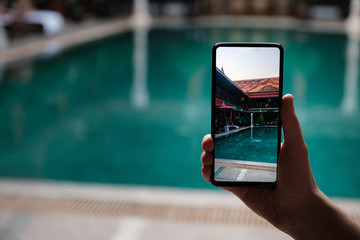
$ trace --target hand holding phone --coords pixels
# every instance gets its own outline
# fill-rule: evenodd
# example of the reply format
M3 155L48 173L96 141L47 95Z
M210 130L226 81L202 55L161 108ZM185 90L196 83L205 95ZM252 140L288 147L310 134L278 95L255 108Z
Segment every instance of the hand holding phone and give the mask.
M214 161L212 168L211 180L214 185L221 186L232 186L236 185L266 187L274 187L277 182L277 162L281 139L281 133L280 112L282 96L283 49L280 44L268 43L218 43L213 48L212 87L212 127L211 134L215 144L213 153Z

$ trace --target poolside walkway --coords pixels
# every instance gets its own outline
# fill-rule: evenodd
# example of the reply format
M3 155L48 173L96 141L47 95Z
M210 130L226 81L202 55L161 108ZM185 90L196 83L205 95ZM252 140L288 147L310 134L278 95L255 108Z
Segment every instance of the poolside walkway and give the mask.
M246 161L235 160L229 159L216 159L215 164L215 175L216 179L226 181L245 181L252 182L250 181L270 182L274 182L276 179L276 174L277 164L273 163L258 162Z
M84 184L68 182L35 181L7 179L2 178L0 182L0 239L6 240L31 239L88 239L135 240L190 239L222 239L225 234L227 240L244 239L290 239L287 235L277 230L264 220L253 213L241 202L231 194L217 190L169 188L96 184ZM343 209L360 223L360 200L334 199L339 205Z
M129 30L131 26L128 20L123 18L117 18L110 21L96 20L85 22L78 24L67 24L61 33L51 37L39 36L21 40L13 42L7 49L0 52L0 64L10 63L33 58L39 55L48 55L55 54L62 51L64 49L87 42L93 41Z
M19 41L11 42L9 46L0 52L0 65L11 63L33 58L39 55L46 54L44 55L55 54L69 47L88 42L104 38L112 35L121 33L133 29L131 18L123 18L113 18L105 20L101 19L91 19L78 24L71 23L67 23L63 31L52 37L38 36L23 39ZM196 27L202 28L211 27L242 27L265 28L290 29L297 29L297 31L306 31L336 33L345 33L345 21L306 20L280 16L201 16L193 18L152 18L150 28L172 28L170 29Z

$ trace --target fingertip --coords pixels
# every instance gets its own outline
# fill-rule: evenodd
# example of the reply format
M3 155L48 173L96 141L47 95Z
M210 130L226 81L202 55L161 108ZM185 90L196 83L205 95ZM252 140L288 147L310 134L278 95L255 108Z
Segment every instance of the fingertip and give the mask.
M285 100L286 101L293 100L293 95L291 94L285 94L283 97L283 102Z
M294 100L292 95L291 94L287 94L283 96L282 103L282 107L281 105L282 109L281 114L283 115L289 113L290 110L293 109L293 102Z
M208 134L204 136L202 143L202 147L205 152L212 152L214 148L214 143L212 138L210 134Z
M206 134L203 138L202 142L204 143L205 142L209 140L207 139L211 139L211 134Z

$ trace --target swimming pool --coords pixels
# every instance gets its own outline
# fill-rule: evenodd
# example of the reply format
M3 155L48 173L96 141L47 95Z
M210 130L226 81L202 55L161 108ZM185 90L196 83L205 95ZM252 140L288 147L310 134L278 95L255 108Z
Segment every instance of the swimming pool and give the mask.
M251 127L241 131L216 140L215 158L235 160L249 161L262 162L273 163L277 163L277 127Z
M347 38L341 34L311 33L302 31L240 28L188 28L184 29L152 29L147 36L147 56L145 60L148 73L145 82L137 82L132 62L135 45L133 32L126 32L109 38L72 48L54 56L46 56L30 62L18 63L5 68L0 86L0 115L2 123L0 127L0 176L55 179L76 181L192 187L211 187L201 177L200 167L201 141L203 135L210 132L211 48L214 43L220 41L268 41L281 43L285 50L284 81L284 93L294 93L295 105L309 149L311 164L317 183L325 193L333 196L360 197L359 153L360 137L360 116L358 106L351 112L344 111L342 102L347 95L344 78L346 66L345 57ZM359 98L351 99L359 106ZM359 91L359 85L355 85L354 91Z

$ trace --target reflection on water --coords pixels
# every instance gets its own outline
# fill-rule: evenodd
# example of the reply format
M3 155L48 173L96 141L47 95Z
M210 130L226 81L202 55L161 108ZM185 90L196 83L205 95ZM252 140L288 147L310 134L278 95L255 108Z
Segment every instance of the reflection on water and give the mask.
M17 65L6 68L0 88L0 116L2 120L0 127L0 175L11 176L119 183L160 185L190 187L209 187L200 174L200 145L203 135L210 132L211 47L215 42L231 40L248 41L261 38L265 41L283 43L285 51L284 82L284 93L293 93L297 110L309 148L311 163L315 178L322 190L331 195L360 197L358 150L360 143L360 115L357 107L352 107L352 115L344 114L339 106L358 106L360 99L348 91L359 91L357 83L347 90L348 83L344 79L347 37L340 34L321 34L279 30L247 29L216 29L146 30L142 32L129 32L100 41L71 49L50 59L37 61L27 65ZM349 99L354 103L346 103L345 98Z
M133 106L139 108L143 108L149 105L149 95L147 87L147 76L148 72L147 65L148 67L147 60L147 56L148 58L147 51L148 51L147 46L147 42L148 30L146 27L134 28L134 42L133 65L133 69L134 75L133 84L131 90L131 102Z
M358 76L359 56L359 34L349 34L348 39L346 55L346 66L344 84L344 92L343 99L341 105L342 110L346 113L354 113L358 108L358 99L359 86L358 82L359 82Z
M250 127L250 128L228 136L222 139L216 140L215 158L248 161L276 163L277 159L277 128L273 127Z
M147 107L149 104L149 95L147 86L148 64L147 60L148 56L148 33L151 21L151 19L148 10L149 8L147 0L134 0L134 11L130 20L132 23L134 34L134 46L132 60L133 58L133 71L134 75L133 84L131 91L131 102L134 107L141 108Z
M348 40L347 42L346 61L346 65L344 87L344 93L342 102L341 107L345 113L353 113L357 110L358 106L359 79L358 78L359 54L359 41L360 19L360 0L352 0L351 4L349 17L347 21L347 36Z

